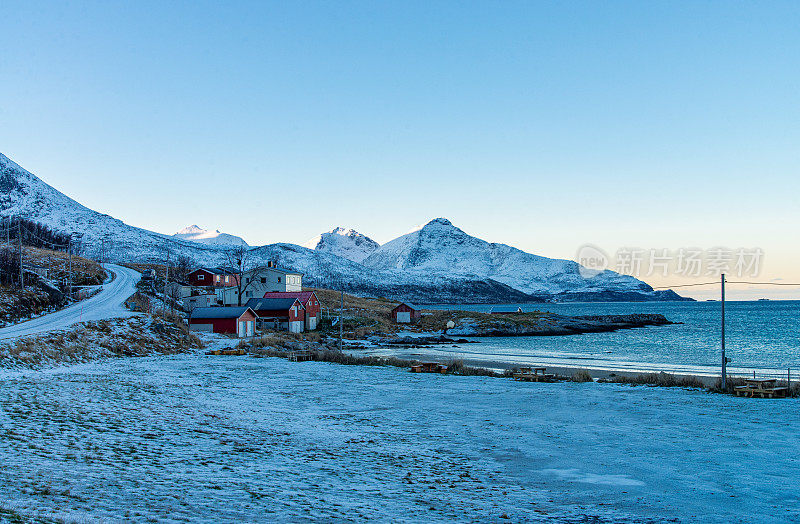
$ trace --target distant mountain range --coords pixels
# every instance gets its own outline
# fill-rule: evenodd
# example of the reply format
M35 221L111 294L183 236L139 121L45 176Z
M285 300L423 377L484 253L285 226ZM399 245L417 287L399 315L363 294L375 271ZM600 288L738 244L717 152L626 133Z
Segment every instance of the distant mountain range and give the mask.
M249 246L241 237L220 232L219 230L211 231L203 229L196 225L192 225L182 229L173 235L173 238L198 242L203 244L219 246Z
M251 263L264 264L269 261L304 272L306 285L341 289L356 294L387 297L423 303L510 302L561 300L601 301L608 300L683 300L672 291L655 291L647 284L632 277L606 270L588 279L581 276L577 262L540 257L503 244L490 243L469 235L443 218L437 218L405 235L382 245L351 229L337 228L313 238L304 246L282 243L248 248ZM89 209L63 194L0 154L0 216L24 216L57 230L80 235L88 255L98 257L104 250L107 259L123 262L159 262L182 255L192 258L197 264L216 265L225 263L227 250L235 246L248 246L241 237L190 226L170 236L127 225L118 219Z

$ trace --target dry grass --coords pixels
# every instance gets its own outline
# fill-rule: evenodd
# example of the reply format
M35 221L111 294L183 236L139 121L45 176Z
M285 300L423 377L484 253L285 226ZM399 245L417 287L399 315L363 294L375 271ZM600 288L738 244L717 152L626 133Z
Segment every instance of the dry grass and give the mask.
M351 339L362 338L374 332L390 333L401 328L391 320L391 311L399 302L383 298L366 298L345 294L343 314L344 319L343 328L346 338ZM341 300L341 292L325 289L307 289L315 291L323 307L322 314L322 320L319 325L319 329L324 332L333 331L338 331L338 326L331 326L329 315L332 319L338 316Z
M61 277L66 278L67 271L69 260L69 255L64 252L40 248L26 247L24 255L27 261L35 265L51 268L55 280ZM73 277L73 285L97 285L103 283L107 276L105 271L100 264L96 261L73 255L72 259Z
M66 331L50 333L35 337L22 338L0 346L0 367L23 367L34 368L62 363L73 363L86 362L100 358L115 356L142 356L156 354L172 354L202 347L202 343L194 334L190 334L167 318L142 316L123 319L105 320L84 323Z
M449 361L446 365L447 369L446 373L449 374L465 376L478 376L501 377L507 376L505 374L496 372L490 369L470 366L464 364L463 360L459 359Z
M151 313L152 309L151 301L150 297L143 293L137 292L127 299L125 303L127 307L134 311L146 313Z
M599 382L615 383L620 384L643 385L663 387L672 387L695 388L703 389L706 385L698 377L690 376L680 376L668 373L647 373L630 376L617 376L599 380Z
M593 382L593 379L591 375L588 371L583 369L580 369L575 371L572 375L570 379L573 382Z
M458 325L460 319L467 318L472 319L476 325L496 324L500 323L509 324L516 324L524 326L539 326L544 320L546 323L548 314L537 310L530 312L516 314L500 315L468 311L452 310L448 311L436 310L427 311L416 325L424 331L433 331L444 330L448 322L452 320Z

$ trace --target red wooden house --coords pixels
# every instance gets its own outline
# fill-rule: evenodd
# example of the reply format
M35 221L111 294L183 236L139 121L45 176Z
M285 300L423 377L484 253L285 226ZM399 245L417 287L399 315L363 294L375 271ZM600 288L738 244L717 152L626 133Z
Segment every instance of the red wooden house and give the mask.
M402 303L392 309L391 314L393 320L398 323L410 323L419 320L421 317L421 309L415 305L410 303Z
M305 330L315 330L321 317L321 305L315 291L300 291L296 292L268 292L264 294L264 298L295 298L300 301L305 311Z
M234 269L221 267L212 268L208 267L202 267L190 272L187 276L187 283L192 286L199 287L230 287L238 285L238 274Z
M251 308L245 306L241 307L197 307L191 311L189 318L189 330L194 331L204 331L225 334L235 334L239 337L248 337L254 335L257 316Z
M305 316L305 311L303 306L297 298L255 298L248 300L246 306L252 309L258 317L258 324L262 329L285 330L296 333L304 332Z

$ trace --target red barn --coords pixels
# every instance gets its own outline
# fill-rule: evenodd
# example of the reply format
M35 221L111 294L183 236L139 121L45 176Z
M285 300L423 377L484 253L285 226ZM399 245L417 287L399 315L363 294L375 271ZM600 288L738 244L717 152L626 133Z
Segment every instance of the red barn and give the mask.
M254 335L257 316L251 308L246 307L197 307L191 311L189 319L189 328L193 331L204 331L225 334L235 334L239 337L249 337Z
M259 326L263 328L278 330L285 330L296 333L303 332L305 321L304 322L305 312L303 306L297 298L255 298L248 300L246 305L254 311L258 317Z
M264 298L295 298L300 301L305 311L305 330L315 330L321 317L321 305L315 291L300 291L298 292L268 292L264 294Z
M398 323L410 323L419 320L421 317L421 309L415 305L410 303L402 303L392 309L391 314L393 320Z
M221 267L214 268L206 267L202 267L190 272L187 276L187 283L192 286L199 287L230 287L238 285L238 275L234 269Z

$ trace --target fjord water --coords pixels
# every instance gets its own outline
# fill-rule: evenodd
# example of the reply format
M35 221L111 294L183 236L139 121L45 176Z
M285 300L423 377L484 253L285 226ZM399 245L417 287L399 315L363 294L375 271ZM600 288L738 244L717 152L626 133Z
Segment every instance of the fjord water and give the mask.
M562 365L600 369L690 372L714 374L718 372L720 361L720 302L654 302L626 303L586 303L520 304L524 311L545 311L566 315L590 315L648 313L663 313L670 321L682 324L623 330L617 332L550 337L515 337L475 338L480 343L442 349L464 359L520 364ZM733 373L751 373L755 370L761 375L786 376L786 368L792 368L800 378L800 301L726 301L726 336L727 354L731 361L728 369ZM488 312L492 305L461 305L457 306L425 306L433 309L456 309Z

